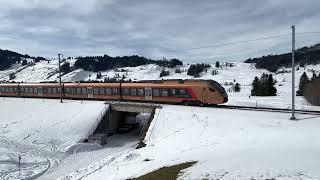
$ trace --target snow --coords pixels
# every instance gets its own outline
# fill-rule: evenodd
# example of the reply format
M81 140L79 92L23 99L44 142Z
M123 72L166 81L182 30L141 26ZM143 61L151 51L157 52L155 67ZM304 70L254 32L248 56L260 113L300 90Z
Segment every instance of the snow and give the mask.
M65 100L64 103L59 103L59 100L47 99L35 99L13 98L0 98L0 112L1 116L0 129L0 179L10 179L32 177L36 176L59 163L64 154L67 149L88 137L94 127L97 123L102 118L101 114L108 110L108 106L102 102L88 101L77 101ZM22 158L22 168L19 176L17 164L19 154Z
M146 147L141 149L128 148L115 154L105 154L102 160L91 164L84 168L79 169L68 175L60 177L63 179L124 179L136 177L147 173L162 167L190 161L197 161L196 165L185 170L181 179L199 179L203 178L212 179L216 178L227 179L320 179L320 163L317 158L320 146L318 130L320 126L320 116L304 115L298 115L298 121L289 121L290 114L286 113L257 112L251 111L219 109L211 108L186 107L166 105L162 109L158 109L146 137Z

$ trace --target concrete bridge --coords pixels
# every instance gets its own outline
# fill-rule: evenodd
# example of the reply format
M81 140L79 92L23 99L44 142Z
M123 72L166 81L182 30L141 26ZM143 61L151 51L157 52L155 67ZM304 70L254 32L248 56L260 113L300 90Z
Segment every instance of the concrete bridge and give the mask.
M117 133L122 133L130 130L137 126L141 126L141 130L139 139L142 144L145 134L148 129L150 124L153 119L155 113L155 109L162 108L159 104L149 103L134 102L112 101L105 101L110 107L109 109L99 123L93 134L88 137L88 142L97 142L100 144L104 144L108 141L106 139L107 137ZM140 113L147 113L151 115L145 125L137 121L136 116Z
M115 111L123 112L140 113L151 113L157 108L161 108L161 105L159 104L151 103L133 102L114 101L113 101L106 101L106 104L109 104L112 110Z

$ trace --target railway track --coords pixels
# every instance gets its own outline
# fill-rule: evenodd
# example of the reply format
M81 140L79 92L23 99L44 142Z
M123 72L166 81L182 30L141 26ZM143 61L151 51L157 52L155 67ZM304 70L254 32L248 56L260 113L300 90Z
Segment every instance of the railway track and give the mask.
M272 112L291 113L291 109L277 108L259 107L249 106L245 106L227 105L215 105L211 106L206 106L204 107L214 108L233 109L243 110L252 111L259 111ZM151 106L157 108L161 108L162 105L172 105L174 104L166 103L151 103L143 102L125 101L107 101L105 102L112 105L113 104L119 105L118 104L133 106ZM300 114L319 115L320 115L320 111L308 110L296 110L294 111L298 114ZM200 106L196 106L194 107L198 107ZM183 106L185 105L180 105Z
M258 111L273 112L290 113L293 111L291 109L277 108L259 107L242 106L230 105L217 105L215 106L209 106L215 108L233 109L243 110L254 111ZM318 115L320 115L320 111L308 110L295 110L295 113L300 114Z

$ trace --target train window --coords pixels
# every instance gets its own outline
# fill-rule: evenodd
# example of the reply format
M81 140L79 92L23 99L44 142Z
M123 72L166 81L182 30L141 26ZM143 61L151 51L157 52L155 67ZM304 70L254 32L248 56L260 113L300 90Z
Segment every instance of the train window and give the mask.
M185 95L186 94L186 90L184 89L180 89L179 92L180 90L180 95Z
M38 88L33 88L34 93L38 93Z
M162 89L161 94L163 96L168 96L168 90L166 89Z
M137 95L137 90L135 89L131 89L130 92L131 90L130 95L135 96Z
M82 94L87 94L86 90L88 90L86 88L82 88Z
M93 94L99 94L99 89L97 88L93 88Z
M160 90L158 89L153 89L153 96L160 96Z
M14 92L18 92L18 89L16 88L14 88Z
M81 88L76 88L76 94L81 94Z
M13 92L13 88L9 88L9 92L12 93Z
M60 93L60 88L55 88L57 89L57 93Z
M178 90L174 89L170 89L170 95L174 96L178 94Z
M118 88L112 88L113 94L118 94Z
M104 88L100 88L99 90L99 94L103 95L104 93L105 95L105 89Z
M52 94L52 88L48 88L48 94Z
M65 88L65 93L66 93L70 94L71 90L70 88Z
M140 96L144 96L144 89L138 89L138 95Z
M209 88L210 91L215 92L215 89L214 89L210 87Z
M123 88L123 94L125 95L129 95L129 89L125 88L124 90Z
M47 94L48 90L47 88L42 88L42 93Z
M56 88L52 88L52 94L56 94L57 93L57 89Z
M106 88L106 93L107 95L111 95L112 94L112 90L110 88Z

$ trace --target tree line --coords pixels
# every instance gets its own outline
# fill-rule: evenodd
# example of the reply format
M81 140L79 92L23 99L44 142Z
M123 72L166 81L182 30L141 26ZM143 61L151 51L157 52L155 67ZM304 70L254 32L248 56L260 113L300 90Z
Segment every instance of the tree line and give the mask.
M285 53L283 54L270 55L254 58L250 58L246 60L245 59L245 63L255 63L255 67L258 69L266 69L272 72L276 72L279 68L284 67L290 67L292 62L292 58L291 60L292 54L290 53ZM296 49L295 58L295 62L301 66L299 67L304 67L304 65L313 64L319 64L320 62L320 44L315 44L315 45L308 47L304 47L297 50Z
M177 59L173 59L167 60L168 59L158 60L154 60L140 56L135 55L131 56L121 56L113 57L106 55L102 56L95 56L77 57L76 59L75 65L74 63L75 68L81 68L87 71L91 71L95 72L108 70L116 68L127 67L135 67L148 64L156 64L163 67L168 67L172 68L177 66L178 65L183 65L182 61L181 61Z
M23 65L26 65L27 61L22 59L24 58L28 58L32 59L36 62L40 61L41 60L47 60L44 58L39 56L37 57L30 56L27 54L23 55L16 52L11 51L7 50L4 50L0 49L0 70L4 70L12 66L13 64L22 62Z

